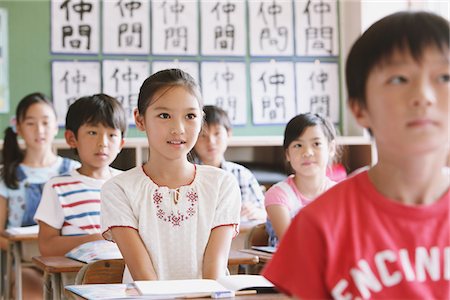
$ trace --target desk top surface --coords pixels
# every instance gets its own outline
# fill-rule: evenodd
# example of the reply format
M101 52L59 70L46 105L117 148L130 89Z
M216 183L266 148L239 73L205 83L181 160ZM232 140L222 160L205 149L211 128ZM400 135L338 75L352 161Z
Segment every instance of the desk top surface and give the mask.
M32 259L35 265L45 272L50 273L55 273L78 272L85 264L85 263L68 258L64 256L37 256ZM231 250L228 261L228 265L247 264L256 264L260 261L257 255L246 253L239 251Z

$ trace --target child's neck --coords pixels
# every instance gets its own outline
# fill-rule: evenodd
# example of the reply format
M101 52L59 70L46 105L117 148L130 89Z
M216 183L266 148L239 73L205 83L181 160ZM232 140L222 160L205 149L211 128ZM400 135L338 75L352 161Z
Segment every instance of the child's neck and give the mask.
M108 166L101 168L92 168L85 165L82 165L78 170L77 168L78 173L85 176L97 179L106 180L112 178L113 175L112 175L110 167Z
M160 186L166 186L172 189L178 188L181 186L188 185L194 180L195 174L195 166L191 163L184 159L168 161L164 163L160 163L154 162L150 159L144 166L144 170L147 176L149 176L153 182Z
M328 180L326 176L307 176L309 177L304 176L294 175L294 181L296 186L301 194L305 197L309 199L313 199L323 193L326 189L327 184Z
M430 204L440 199L449 188L450 181L447 175L442 172L447 156L447 152L445 151L440 155L436 156L436 152L429 155L416 156L414 159L408 158L391 157L388 155L379 154L379 162L373 168L369 170L369 178L379 192L385 196L407 205L413 205Z
M47 167L52 165L56 162L57 158L56 154L52 152L50 148L46 149L28 149L25 154L25 156L22 162L22 164L26 165L26 166L39 168L40 167Z

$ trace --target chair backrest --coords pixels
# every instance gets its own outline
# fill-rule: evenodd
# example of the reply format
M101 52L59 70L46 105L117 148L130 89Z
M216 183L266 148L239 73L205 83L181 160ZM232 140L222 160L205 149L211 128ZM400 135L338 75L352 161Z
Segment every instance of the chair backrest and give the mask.
M266 231L266 225L265 223L261 223L254 226L250 231L248 235L248 237L245 243L245 248L250 248L253 246L267 246L268 244L269 235Z
M77 275L74 283L78 285L83 284L103 284L122 283L122 279L125 266L125 263L123 259L112 259L108 260L101 260L92 262L87 264L80 269Z

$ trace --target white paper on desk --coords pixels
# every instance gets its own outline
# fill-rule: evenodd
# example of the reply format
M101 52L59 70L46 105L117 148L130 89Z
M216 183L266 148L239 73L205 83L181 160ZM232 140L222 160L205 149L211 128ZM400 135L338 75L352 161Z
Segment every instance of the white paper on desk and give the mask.
M93 300L102 300L109 299L107 300L118 299L152 299L145 296L140 296L137 291L132 284L89 284L87 285L73 285L65 286L65 289L86 299ZM162 299L160 296L158 299Z
M6 229L6 232L11 235L23 235L38 234L39 230L39 225L31 225L33 226L19 227L13 227Z
M148 281L135 281L134 283L137 289L141 295L152 296L159 296L174 297L200 293L208 293L226 291L230 291L215 280L201 279L195 279L193 280L170 280Z

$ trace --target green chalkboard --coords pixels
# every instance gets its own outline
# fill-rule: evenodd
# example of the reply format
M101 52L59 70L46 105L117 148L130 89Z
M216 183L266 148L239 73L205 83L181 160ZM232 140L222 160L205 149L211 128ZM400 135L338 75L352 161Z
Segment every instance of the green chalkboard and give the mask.
M51 96L51 61L57 59L95 59L102 60L102 54L86 57L50 54L50 0L0 0L0 7L5 8L8 14L9 71L10 97L10 112L6 114L0 114L0 125L2 132L9 124L9 120L14 113L17 104L23 96L32 92L39 91ZM284 126L280 125L253 126L252 122L250 101L247 102L247 125L235 127L232 133L236 136L279 136L283 134ZM134 128L129 128L128 137L139 137L144 135ZM250 92L248 88L246 99L250 99ZM62 137L62 129L57 136ZM246 62L250 59L247 53ZM152 60L150 55L147 60ZM163 56L158 59L165 59ZM174 57L167 57L168 60ZM330 60L336 61L336 58Z

